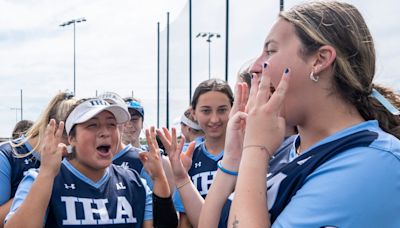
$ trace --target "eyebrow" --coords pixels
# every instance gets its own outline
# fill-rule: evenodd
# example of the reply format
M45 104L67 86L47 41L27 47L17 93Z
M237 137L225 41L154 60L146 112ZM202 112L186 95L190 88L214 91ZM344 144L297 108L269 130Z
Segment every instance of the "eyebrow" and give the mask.
M272 43L278 43L278 41L271 39L272 40L267 40L269 41L265 42L264 47L265 49L269 47L267 46Z

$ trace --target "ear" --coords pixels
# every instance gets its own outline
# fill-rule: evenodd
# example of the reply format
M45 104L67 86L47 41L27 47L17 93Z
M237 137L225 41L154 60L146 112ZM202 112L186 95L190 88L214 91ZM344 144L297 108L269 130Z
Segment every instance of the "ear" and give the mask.
M318 51L317 50L317 55L313 66L314 68L314 72L317 76L318 75L323 71L330 68L335 60L336 58L336 51L332 46L328 45L323 45L325 46L320 47Z
M68 141L70 145L75 146L76 142L76 138L72 136L68 136Z
M191 115L192 115L194 120L197 121L196 114L195 116L195 111L192 107L191 110Z

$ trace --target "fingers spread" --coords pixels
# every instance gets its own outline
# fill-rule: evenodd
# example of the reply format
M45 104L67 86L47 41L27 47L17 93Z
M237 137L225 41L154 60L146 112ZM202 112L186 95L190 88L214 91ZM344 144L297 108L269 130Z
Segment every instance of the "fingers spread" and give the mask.
M262 74L257 95L256 102L255 106L259 106L267 102L269 99L271 91L270 90L271 79L267 71L268 64L266 63L264 63L264 67L262 71Z
M285 97L288 87L288 83L290 76L290 72L288 68L286 68L282 77L275 91L271 97L269 102L269 106L270 110L274 110L277 116L278 114L279 116L280 110L284 101Z
M195 143L196 142L192 141L187 148L186 152L184 154L191 159L192 159L195 147Z

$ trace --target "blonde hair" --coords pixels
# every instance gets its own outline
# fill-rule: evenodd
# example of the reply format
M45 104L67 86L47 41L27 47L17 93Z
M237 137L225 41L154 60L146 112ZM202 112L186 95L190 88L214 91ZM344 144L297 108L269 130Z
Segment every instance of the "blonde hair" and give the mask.
M51 119L55 119L58 125L61 121L65 121L70 110L77 101L72 94L65 92L60 92L54 96L40 116L39 118L27 132L25 139L20 142L15 144L11 142L11 146L14 148L20 146L29 140L38 137L38 141L37 141L36 145L32 145L32 150L27 153L22 155L18 154L14 151L14 155L19 158L28 156L34 151L41 152L37 150L43 142L44 138L44 133L47 125ZM66 133L64 129L64 134L66 137Z
M316 52L321 46L326 45L332 46L336 51L336 58L333 64L333 80L332 93L337 94L345 101L354 105L365 120L369 120L376 119L383 130L400 138L400 116L395 116L390 113L374 98L370 97L373 87L390 100L399 109L399 96L381 86L374 85L372 82L375 74L375 65L376 59L373 39L367 26L360 12L352 5L347 3L334 1L319 1L317 2L310 2L296 6L288 11L282 11L279 16L294 25L296 34L302 42L302 47L300 48L299 55L305 58Z

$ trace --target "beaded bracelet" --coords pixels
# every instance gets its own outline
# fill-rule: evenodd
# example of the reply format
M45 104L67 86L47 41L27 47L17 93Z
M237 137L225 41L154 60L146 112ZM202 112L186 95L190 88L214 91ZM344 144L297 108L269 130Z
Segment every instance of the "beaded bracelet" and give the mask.
M238 176L238 172L232 171L227 169L222 166L221 161L222 160L218 161L217 165L220 170L225 173L230 175L237 176Z
M187 181L180 185L181 186L176 186L177 189L179 189L191 182L191 180L187 180Z

